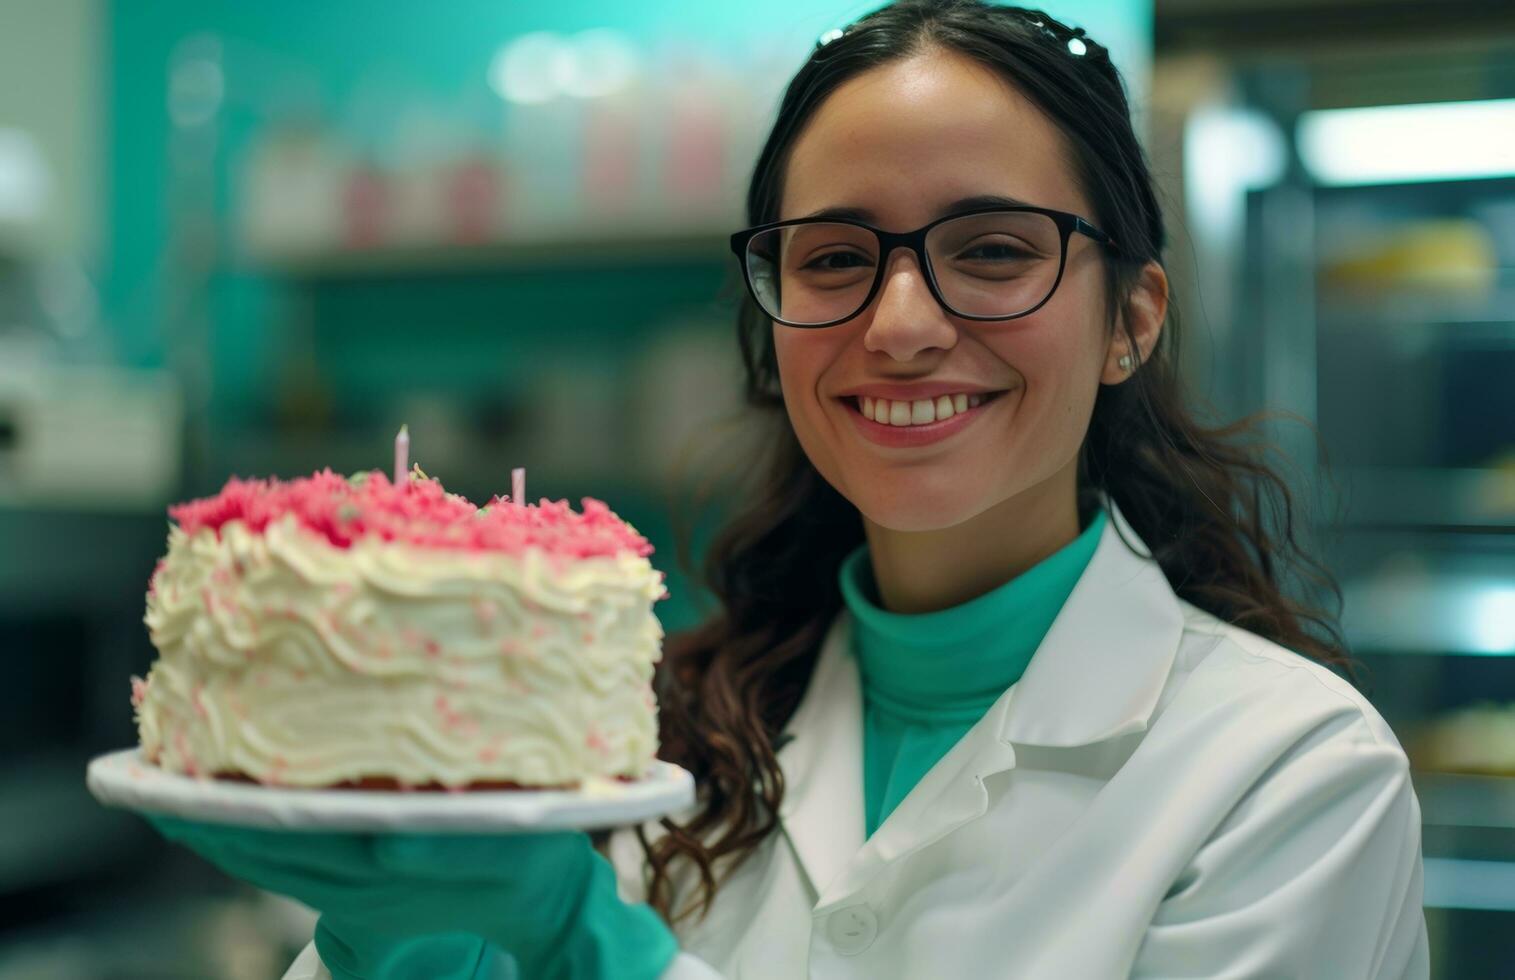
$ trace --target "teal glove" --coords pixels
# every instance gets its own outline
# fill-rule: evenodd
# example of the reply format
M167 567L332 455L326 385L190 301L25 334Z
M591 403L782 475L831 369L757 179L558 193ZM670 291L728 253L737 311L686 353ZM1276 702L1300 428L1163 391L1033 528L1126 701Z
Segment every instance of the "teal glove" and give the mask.
M314 939L322 959L336 980L482 980L507 975L497 953L502 949L515 959L523 980L599 980L607 977L655 980L679 951L672 933L646 904L629 905L618 898L612 866L594 850L586 834L576 831L510 835L414 835L264 830L154 815L147 819L166 838L184 844L227 873L263 889L292 897L321 912Z

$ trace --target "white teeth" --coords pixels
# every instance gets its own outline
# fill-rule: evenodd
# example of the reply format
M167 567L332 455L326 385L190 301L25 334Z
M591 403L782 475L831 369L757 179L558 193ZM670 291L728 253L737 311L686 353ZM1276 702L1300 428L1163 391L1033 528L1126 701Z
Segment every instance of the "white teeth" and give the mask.
M924 424L945 419L982 404L985 400L984 395L959 393L954 395L942 395L934 400L926 399L909 402L874 398L870 396L862 396L860 409L863 415L880 423L901 426Z

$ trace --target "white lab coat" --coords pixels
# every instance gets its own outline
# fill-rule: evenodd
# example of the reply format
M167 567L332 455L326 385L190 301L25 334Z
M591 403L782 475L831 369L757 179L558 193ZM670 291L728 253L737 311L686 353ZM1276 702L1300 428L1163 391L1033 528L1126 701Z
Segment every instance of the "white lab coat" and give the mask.
M1421 817L1404 754L1382 717L1353 687L1308 659L1218 619L1176 597L1155 561L1131 553L1116 531L1148 553L1112 501L1111 517L1094 555L1024 674L923 778L865 842L862 703L846 608L834 620L778 757L788 786L777 831L721 887L708 919L677 927L682 950L661 980L870 980L999 977L1057 980L1133 977L1272 978L1427 978L1429 957L1422 903ZM609 849L624 899L642 900L643 855L632 829L614 832ZM327 980L312 944L283 980Z

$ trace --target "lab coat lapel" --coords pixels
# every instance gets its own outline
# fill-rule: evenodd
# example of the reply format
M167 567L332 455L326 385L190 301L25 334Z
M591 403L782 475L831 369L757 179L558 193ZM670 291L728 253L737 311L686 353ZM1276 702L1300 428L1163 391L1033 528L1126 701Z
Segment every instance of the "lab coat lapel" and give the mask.
M1007 691L998 735L1011 743L1071 748L1145 730L1171 670L1182 638L1185 619L1178 600L1161 569L1113 500L1106 497L1104 503L1110 517L1094 554L1020 680Z
M821 649L810 686L785 731L794 737L781 746L778 756L785 775L786 795L780 808L781 822L822 908L855 892L882 864L938 837L983 812L986 798L981 784L962 778L968 770L997 771L1014 766L1013 748L994 739L963 739L927 773L874 836L865 843L861 683L851 648L853 622L849 610L841 609Z
M787 737L776 753L785 781L785 795L780 807L780 822L815 892L819 895L861 847L864 839L862 721L861 687L856 662L849 652L852 623L845 607L833 621L822 644L810 683L783 734Z
M841 901L864 886L884 866L938 840L964 824L985 814L989 803L984 778L1013 769L1017 763L1013 745L997 736L1007 699L1002 695L985 715L916 783L863 846L857 858L822 896L822 905Z

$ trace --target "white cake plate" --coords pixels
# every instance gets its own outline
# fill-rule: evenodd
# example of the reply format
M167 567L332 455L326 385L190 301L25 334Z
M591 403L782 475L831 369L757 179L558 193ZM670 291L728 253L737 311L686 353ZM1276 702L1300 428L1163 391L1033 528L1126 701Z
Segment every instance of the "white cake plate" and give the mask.
M253 827L299 830L486 833L524 833L563 829L597 830L632 825L678 811L695 800L692 774L677 765L657 759L642 779L632 782L604 779L589 779L579 790L470 790L465 792L290 788L223 780L202 780L168 772L142 758L139 747L101 755L88 763L86 779L90 792L103 804L135 811Z

